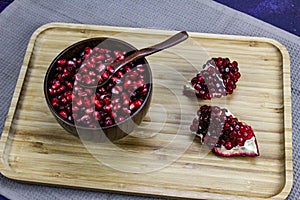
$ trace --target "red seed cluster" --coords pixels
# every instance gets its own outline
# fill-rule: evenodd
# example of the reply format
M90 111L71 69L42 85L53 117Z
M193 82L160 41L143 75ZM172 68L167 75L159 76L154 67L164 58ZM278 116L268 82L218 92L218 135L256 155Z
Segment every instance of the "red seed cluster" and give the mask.
M224 125L223 133L220 138L218 144L221 145L225 146L227 150L233 148L231 147L240 146L244 146L245 141L251 139L254 135L254 133L251 127L251 126L245 124L241 122L236 118L231 115L229 116L228 116L225 124Z
M118 50L111 51L111 50L104 48L95 47L94 49L89 48L91 47L86 47L84 51L82 52L81 56L82 60L82 64L80 67L80 71L76 75L76 81L80 84L87 86L95 86L98 82L102 82L108 78L114 71L114 69L110 64L119 60L123 60L124 58L124 54L127 52L122 52Z
M224 146L228 151L234 147L239 146L243 146L245 142L253 137L254 133L251 126L245 124L241 122L236 118L231 115L227 116L226 115L227 110L221 108L217 106L208 106L204 105L197 111L198 118L193 119L193 123L190 128L192 132L196 132L196 135L201 136L203 142L212 148L217 147Z
M70 60L58 60L56 64L55 74L49 84L48 92L52 106L60 116L77 125L94 128L99 126L104 127L123 121L131 115L142 105L149 90L149 81L143 65L138 65L134 62L125 66L116 73L106 84L101 87L86 87L90 84L97 85L98 81L103 81L103 75L108 71L113 74L113 70L109 70L109 65L105 65L104 69L98 70L97 67L104 63L89 61L97 58L103 53L92 53L96 50L98 52L104 52L104 62L113 62L114 58L123 59L123 55L119 54L121 51L111 51L107 49L100 49L96 47L93 49L87 47L78 58L74 58ZM93 62L92 68L87 66ZM100 73L101 77L96 78Z
M216 106L210 107L212 106L203 105L205 106L201 106L197 113L198 118L193 119L193 123L190 128L192 132L196 132L196 135L201 136L203 142L209 146L211 148L213 148L217 143L221 134L222 134L224 124L227 118L225 114L227 110L226 109L222 109Z
M215 97L219 98L228 94L232 94L234 89L236 88L236 84L241 75L239 72L238 63L235 61L232 62L232 64L228 58L222 58L213 58L207 62L207 63L204 67L210 66L208 68L198 73L191 81L191 86L197 91L195 92L190 90L189 88L185 87L183 93L188 96L195 95L199 98L206 99L210 99Z

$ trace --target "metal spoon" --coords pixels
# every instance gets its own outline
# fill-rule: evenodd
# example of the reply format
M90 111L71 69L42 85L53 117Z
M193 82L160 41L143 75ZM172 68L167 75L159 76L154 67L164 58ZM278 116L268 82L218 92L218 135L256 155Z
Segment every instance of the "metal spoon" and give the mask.
M180 43L185 40L189 37L186 31L181 31L168 39L162 42L157 44L150 47L145 48L138 50L131 54L127 56L122 60L112 63L111 66L115 69L113 73L105 80L100 83L99 82L97 87L100 87L107 83L113 76L116 73L123 67L127 64L133 61L144 57L155 53L173 46Z

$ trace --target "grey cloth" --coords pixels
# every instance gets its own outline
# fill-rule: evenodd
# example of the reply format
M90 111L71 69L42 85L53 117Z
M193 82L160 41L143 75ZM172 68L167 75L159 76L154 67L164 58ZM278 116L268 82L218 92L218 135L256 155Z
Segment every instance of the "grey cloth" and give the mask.
M296 36L274 27L261 21L236 11L212 1L188 0L189 1L171 0L165 1L155 0L151 1L139 0L110 1L98 0L81 1L79 0L66 1L60 0L42 1L38 0L16 0L0 14L0 24L1 29L0 40L1 47L0 60L0 65L1 69L0 78L0 132L2 132L5 119L10 103L19 72L25 53L26 48L30 37L35 30L42 25L51 22L67 22L93 24L117 26L155 28L159 29L182 30L200 32L226 34L256 36L273 38L279 41L286 46L289 51L291 58L291 69L293 116L293 153L294 175L294 184L288 199L300 199L299 190L300 192L300 145L296 144L300 141L300 115L299 111L300 95L300 79L298 78L300 62L299 56L300 48L300 39ZM21 183L7 179L1 175L0 178L0 193L11 199L124 199L147 199L144 197L137 197L113 194L101 192L95 192L55 187L33 185Z

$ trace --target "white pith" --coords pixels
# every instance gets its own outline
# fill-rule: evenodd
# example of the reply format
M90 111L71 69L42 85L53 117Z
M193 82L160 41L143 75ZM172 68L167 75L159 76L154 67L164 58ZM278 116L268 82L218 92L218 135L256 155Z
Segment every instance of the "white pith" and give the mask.
M229 150L228 150L222 145L218 148L220 152L222 152L224 154L229 154L231 155L244 153L253 154L258 154L258 152L255 140L256 140L254 136L250 139L245 141L244 146L236 146Z

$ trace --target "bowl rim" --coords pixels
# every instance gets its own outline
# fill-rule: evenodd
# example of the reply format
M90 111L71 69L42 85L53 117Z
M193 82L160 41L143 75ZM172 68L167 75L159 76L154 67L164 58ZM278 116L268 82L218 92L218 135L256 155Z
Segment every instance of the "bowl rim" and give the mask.
M141 106L135 111L133 115L131 115L122 121L109 126L103 127L97 127L95 128L79 126L72 123L66 119L62 118L53 107L51 104L50 99L48 92L47 85L48 87L48 81L50 73L53 69L58 60L66 53L77 46L94 40L102 40L104 41L108 39L113 41L116 42L121 43L133 49L133 51L138 49L136 48L130 44L122 40L114 38L108 37L93 37L95 38L90 38L79 41L69 46L62 51L53 59L46 72L44 79L44 95L48 106L52 114L61 121L69 126L74 127L77 131L77 128L87 130L104 130L119 126L126 123L129 120L135 117L145 106L148 101L151 100L153 85L152 72L149 64L146 58L142 58L142 59L147 67L146 67L149 73L149 89L144 101L143 102Z

